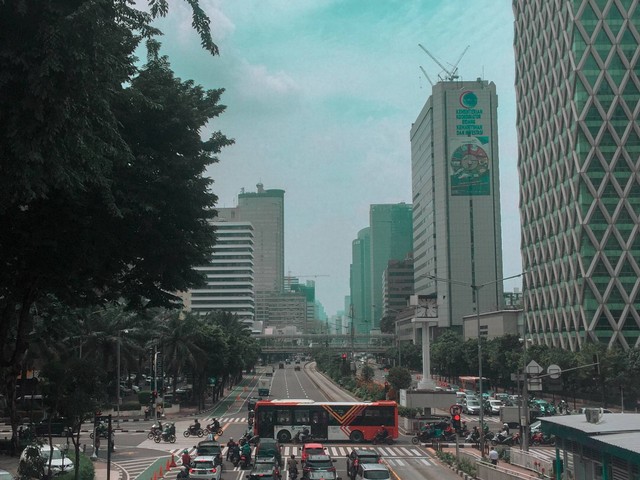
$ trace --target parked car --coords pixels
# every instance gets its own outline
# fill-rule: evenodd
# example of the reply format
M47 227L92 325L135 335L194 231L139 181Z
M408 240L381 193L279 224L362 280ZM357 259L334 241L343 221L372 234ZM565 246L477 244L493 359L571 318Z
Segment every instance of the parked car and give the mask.
M295 365L294 370L297 371L301 371L301 366L299 365Z
M206 456L197 456L191 463L189 471L189 479L200 480L220 480L221 476L222 466L216 463L216 457L208 455Z
M31 463L31 467L38 468L36 462L41 464L46 474L49 463L51 457L51 471L56 475L74 471L74 462L56 446L51 447L46 445L31 445L24 449L20 457L19 464L19 470L31 470L27 464Z

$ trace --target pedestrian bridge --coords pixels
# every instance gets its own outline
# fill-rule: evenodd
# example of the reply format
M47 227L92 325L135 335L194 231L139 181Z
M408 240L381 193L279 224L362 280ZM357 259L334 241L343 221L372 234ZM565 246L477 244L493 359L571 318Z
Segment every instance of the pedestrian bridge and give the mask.
M289 335L279 334L271 335L261 334L254 336L258 341L263 353L310 353L313 349L322 348L337 351L383 353L395 345L395 334L378 334L374 335L366 334L328 334L307 334Z

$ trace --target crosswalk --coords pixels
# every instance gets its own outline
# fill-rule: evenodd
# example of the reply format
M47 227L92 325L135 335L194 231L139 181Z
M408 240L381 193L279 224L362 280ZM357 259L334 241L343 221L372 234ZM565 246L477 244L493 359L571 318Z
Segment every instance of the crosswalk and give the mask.
M395 459L422 459L426 461L426 465L431 463L427 459L427 455L424 450L416 446L377 446L363 447L358 444L357 449L371 450L374 451L390 462ZM333 458L345 458L355 446L344 446L325 446L328 454ZM282 450L283 459L293 454L297 456L300 454L300 448L296 446L285 445ZM180 456L185 449L183 448L175 448L168 451L169 454L173 454L176 458ZM196 448L186 448L192 457L196 454ZM224 446L222 451L225 458L228 447ZM252 453L255 454L255 446Z

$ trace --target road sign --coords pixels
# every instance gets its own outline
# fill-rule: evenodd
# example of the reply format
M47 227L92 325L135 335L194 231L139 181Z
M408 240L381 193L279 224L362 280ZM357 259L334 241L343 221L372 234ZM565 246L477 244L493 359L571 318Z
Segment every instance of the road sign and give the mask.
M536 375L540 374L543 370L542 366L538 364L535 360L533 360L527 365L526 369L526 373L534 375Z
M511 376L511 381L524 381L525 377L525 375L521 373L515 374L517 373L512 373Z
M452 416L455 415L459 415L463 412L460 411L462 410L460 405L457 405L455 404L450 406L450 413Z
M548 373L550 378L552 379L556 379L560 378L562 371L562 370L558 365L554 364L551 364L547 369L547 373Z
M542 391L542 379L540 378L531 378L529 379L528 380L528 390L531 391Z

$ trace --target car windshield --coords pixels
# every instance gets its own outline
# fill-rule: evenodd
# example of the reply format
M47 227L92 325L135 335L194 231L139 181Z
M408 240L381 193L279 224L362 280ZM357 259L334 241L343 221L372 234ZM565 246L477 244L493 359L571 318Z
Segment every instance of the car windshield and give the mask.
M333 467L332 461L329 459L308 459L306 463L308 467L315 469L328 469Z
M52 455L53 460L58 460L63 458L62 455L61 451L57 449L54 449ZM40 455L43 457L48 459L50 455L50 450L46 449L48 450L41 450Z
M373 471L368 471L364 472L364 479L371 480L382 480L389 479L390 477L389 472L388 472L384 470L371 470Z
M376 455L360 455L359 458L360 463L365 464L378 463L378 456Z
M467 405L472 406L479 406L479 402L475 400L469 400L467 403Z

